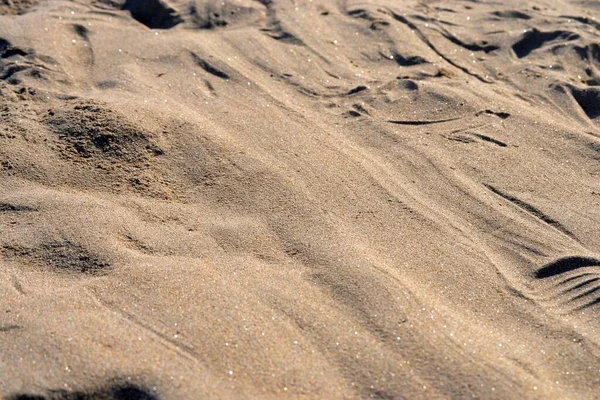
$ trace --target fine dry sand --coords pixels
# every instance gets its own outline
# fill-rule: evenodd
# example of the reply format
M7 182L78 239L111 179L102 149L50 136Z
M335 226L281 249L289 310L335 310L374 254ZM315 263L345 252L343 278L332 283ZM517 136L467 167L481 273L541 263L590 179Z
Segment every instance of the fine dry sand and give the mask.
M52 399L599 399L600 391L600 1L275 0L41 0L0 0L0 397L13 400Z

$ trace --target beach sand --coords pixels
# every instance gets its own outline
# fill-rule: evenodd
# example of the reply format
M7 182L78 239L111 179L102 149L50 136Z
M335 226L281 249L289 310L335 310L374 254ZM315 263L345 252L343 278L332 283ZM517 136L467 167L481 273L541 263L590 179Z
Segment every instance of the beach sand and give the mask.
M11 399L600 399L600 3L595 1L277 0L109 0L39 1L2 0L0 8L0 397Z

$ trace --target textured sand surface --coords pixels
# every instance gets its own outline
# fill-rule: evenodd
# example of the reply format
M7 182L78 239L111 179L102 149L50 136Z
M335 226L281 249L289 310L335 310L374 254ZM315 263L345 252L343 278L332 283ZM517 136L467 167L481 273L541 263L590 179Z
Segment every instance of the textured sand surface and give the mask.
M9 399L437 399L460 398L509 399L599 399L600 393L600 3L596 1L274 0L108 0L40 1L0 0L0 396Z

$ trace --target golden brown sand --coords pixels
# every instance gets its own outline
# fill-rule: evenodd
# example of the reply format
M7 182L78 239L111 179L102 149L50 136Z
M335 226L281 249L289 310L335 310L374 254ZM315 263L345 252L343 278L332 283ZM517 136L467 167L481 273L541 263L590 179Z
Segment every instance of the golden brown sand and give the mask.
M465 399L596 399L600 397L600 5L598 1L272 0L114 0L36 1L0 0L0 396L9 399Z

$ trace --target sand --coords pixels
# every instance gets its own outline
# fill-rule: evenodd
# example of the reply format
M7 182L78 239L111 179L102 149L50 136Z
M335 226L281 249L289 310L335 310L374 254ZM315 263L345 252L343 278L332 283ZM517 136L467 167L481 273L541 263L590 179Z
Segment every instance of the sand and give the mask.
M36 1L2 0L0 8L0 396L9 399L596 399L600 398L600 9L597 1L273 0L112 0Z

